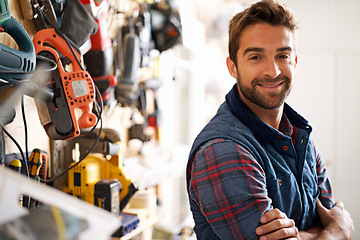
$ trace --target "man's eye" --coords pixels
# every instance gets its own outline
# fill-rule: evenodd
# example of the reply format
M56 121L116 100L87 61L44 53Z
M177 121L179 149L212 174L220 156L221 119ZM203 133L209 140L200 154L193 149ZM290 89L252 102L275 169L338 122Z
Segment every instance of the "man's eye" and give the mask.
M251 55L250 60L257 60L261 58L258 56L252 56Z
M289 56L284 54L285 55L279 55L278 58L281 59L285 59L289 58Z

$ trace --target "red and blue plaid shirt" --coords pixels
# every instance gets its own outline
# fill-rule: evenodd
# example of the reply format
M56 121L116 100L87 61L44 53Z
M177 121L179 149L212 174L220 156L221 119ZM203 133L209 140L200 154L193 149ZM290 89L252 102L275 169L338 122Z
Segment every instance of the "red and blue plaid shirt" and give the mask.
M202 232L209 232L210 227L215 234L210 239L257 239L254 229L258 226L260 217L267 211L274 207L282 208L279 206L273 206L273 202L285 202L283 211L288 215L293 215L301 218L295 220L301 229L302 215L306 215L305 210L298 211L296 204L283 199L273 199L269 196L268 185L272 184L266 175L269 171L247 148L228 138L219 137L206 142L199 147L188 164L188 183L191 206L195 222L195 229L198 239L209 239L210 235L202 234ZM331 208L334 203L331 186L327 177L323 161L313 142L310 143L312 155L315 159L314 166L304 167L309 172L316 172L316 178L313 182L317 182L317 189L313 189L313 193L308 194L305 198L317 198L317 196ZM279 129L278 138L282 135L291 137L293 148L297 138L298 128L292 125L284 113ZM278 188L289 187L287 177L280 176L274 183ZM296 162L289 161L287 165L296 176L298 167ZM313 178L310 173L304 173L306 177ZM206 222L202 220L196 220L206 217ZM314 199L309 200L313 206ZM288 195L293 194L290 188ZM293 188L297 186L289 186Z

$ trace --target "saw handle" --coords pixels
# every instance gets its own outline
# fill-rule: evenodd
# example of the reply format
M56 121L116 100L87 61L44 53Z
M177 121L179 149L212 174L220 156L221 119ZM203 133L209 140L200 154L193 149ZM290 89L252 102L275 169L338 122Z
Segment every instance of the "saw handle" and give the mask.
M25 72L34 71L36 66L36 58L35 49L31 39L24 28L15 18L11 17L8 21L4 22L1 26L7 34L8 34L14 39L18 46L19 50L14 49L0 43L0 78L10 81L14 81L26 79L31 78L31 73L27 74ZM20 73L3 73L7 71L14 71Z

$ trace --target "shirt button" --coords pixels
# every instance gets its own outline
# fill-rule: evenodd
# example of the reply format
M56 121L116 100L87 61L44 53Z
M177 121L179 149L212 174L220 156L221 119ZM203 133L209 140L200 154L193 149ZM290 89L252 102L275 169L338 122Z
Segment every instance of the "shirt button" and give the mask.
M278 181L279 186L283 185L282 184L282 180L280 178Z
M288 146L284 145L282 149L285 151L286 151L290 148Z

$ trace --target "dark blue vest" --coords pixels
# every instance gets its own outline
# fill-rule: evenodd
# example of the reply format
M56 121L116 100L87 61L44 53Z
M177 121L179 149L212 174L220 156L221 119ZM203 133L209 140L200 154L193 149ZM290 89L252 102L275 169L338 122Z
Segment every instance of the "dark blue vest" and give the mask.
M294 220L299 230L305 230L314 225L316 218L316 200L320 193L318 187L318 182L316 172L316 164L314 147L309 138L312 129L306 120L298 114L289 106L285 103L284 112L292 125L298 128L297 135L294 146L291 137L282 134L259 119L238 97L236 86L226 95L226 101L220 107L217 113L214 117L198 136L194 142L189 156L189 160L187 168L187 188L189 189L190 170L193 157L200 146L209 141L215 138L220 138L229 139L239 144L249 151L262 167L266 174L266 183L268 192L268 196L272 199L272 206L281 210L290 218ZM195 222L195 226L194 230L201 239L219 239L216 235L201 212L199 207L189 196L191 209ZM282 183L281 188L279 185L279 179Z

